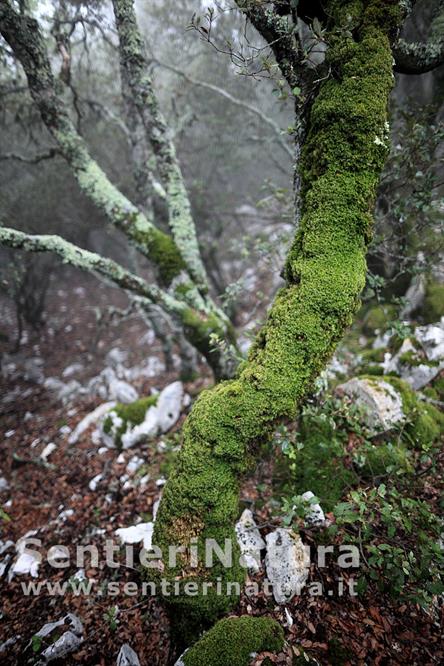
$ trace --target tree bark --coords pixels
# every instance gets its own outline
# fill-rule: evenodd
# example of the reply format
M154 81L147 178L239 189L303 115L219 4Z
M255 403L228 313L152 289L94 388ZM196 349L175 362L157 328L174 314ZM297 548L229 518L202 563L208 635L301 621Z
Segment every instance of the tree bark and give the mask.
M243 581L244 572L235 560L233 567L194 568L189 547L196 542L202 559L205 539L215 539L222 548L226 539L231 541L236 559L236 543L233 526L238 514L239 485L242 476L254 462L258 443L268 439L278 419L294 416L296 407L313 387L313 381L325 366L358 307L366 275L366 249L371 237L372 215L378 181L388 150L387 104L393 82L391 41L396 36L401 16L398 2L370 0L366 3L326 2L332 20L327 61L332 73L320 86L309 117L307 138L301 155L301 223L287 260L285 271L286 285L278 294L266 322L237 378L220 384L200 395L183 427L183 441L176 465L165 489L155 525L154 542L166 557L170 544L186 546L176 567L168 568L166 561L161 576L180 585L182 593L166 600L189 621L211 621L220 613L225 612L237 601L236 593L218 595L216 582ZM206 582L210 586L205 594L186 596L183 586L189 581Z

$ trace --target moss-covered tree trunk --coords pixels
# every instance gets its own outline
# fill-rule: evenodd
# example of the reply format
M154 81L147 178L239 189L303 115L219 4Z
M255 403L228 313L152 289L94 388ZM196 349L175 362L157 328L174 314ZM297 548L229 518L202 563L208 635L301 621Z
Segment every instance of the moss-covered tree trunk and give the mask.
M184 584L188 581L208 582L207 594L170 596L168 600L187 621L192 617L209 620L232 605L236 595L218 594L215 581L243 580L244 572L237 563L232 567L192 568L189 546L197 542L202 553L204 539L216 539L222 548L226 538L235 543L233 526L238 514L239 483L242 475L254 461L258 443L269 436L279 418L294 415L296 406L312 388L314 380L323 369L357 309L366 274L366 251L371 235L373 209L378 181L387 153L387 104L393 81L391 43L401 19L400 3L388 0L355 1L328 2L328 14L332 17L328 35L328 75L319 88L308 119L306 140L301 156L301 222L285 267L286 286L278 293L267 320L236 379L221 383L201 394L183 428L183 442L176 466L166 486L155 526L155 542L166 555L170 544L187 546L173 570L165 565L162 577Z

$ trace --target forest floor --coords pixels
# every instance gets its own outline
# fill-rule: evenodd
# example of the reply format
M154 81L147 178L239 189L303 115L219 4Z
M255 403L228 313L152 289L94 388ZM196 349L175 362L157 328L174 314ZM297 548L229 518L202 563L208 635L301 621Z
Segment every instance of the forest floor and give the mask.
M11 395L9 401L0 403L1 472L10 486L0 492L1 505L10 520L1 520L0 539L15 542L32 530L45 547L65 543L72 553L78 544L95 544L101 552L105 538L114 538L116 528L132 526L138 517L150 520L168 470L185 414L168 435L130 449L122 456L114 449L105 450L91 441L91 429L86 431L76 444L69 445L66 425L71 429L104 400L88 397L77 399L74 405L64 406L42 386L20 379L0 382L1 396ZM329 565L321 570L313 560L309 580L322 580L326 593L318 598L303 591L284 607L262 593L252 597L244 594L233 614L267 615L276 618L285 630L287 645L281 655L258 655L253 664L260 665L267 656L273 664L293 664L300 657L314 664L444 664L443 608L435 612L424 611L416 604L393 598L370 585L364 596L339 595L339 578L348 579L332 557ZM76 614L84 625L84 643L61 663L109 666L115 663L120 647L126 642L136 651L143 666L168 665L177 657L171 644L169 619L157 597L130 596L120 593L112 597L103 595L104 584L112 581L142 583L139 567L123 565L113 571L101 563L96 568L85 564L85 577L94 582L91 594L78 594L69 584L63 595L52 595L44 590L35 595L24 595L23 584L30 581L69 582L79 569L77 565L57 570L42 561L37 578L15 575L10 581L6 573L1 577L0 642L10 641L0 653L1 665L33 663L37 658L32 637L47 622L58 620L69 612ZM158 343L143 342L147 327L138 318L101 330L93 358L89 353L96 328L94 307L119 302L120 296L117 291L95 286L86 278L80 288L66 287L52 294L48 306L48 324L38 339L29 332L18 357L42 356L46 376L60 377L67 366L78 361L84 365L84 381L102 369L107 350L118 347L130 352L129 363L137 363L149 356L162 357ZM280 522L273 513L272 460L259 463L254 474L244 481L241 502L252 510L263 536ZM135 385L142 396L177 379L175 373L162 372ZM127 464L135 455L144 460L142 485L140 469L122 483ZM193 397L211 380L203 368L201 379L186 385L186 391ZM45 464L38 455L49 442L57 445ZM315 543L314 530L306 529L301 534L304 543ZM99 474L103 475L95 490L91 490L90 481ZM251 576L251 580L263 580L263 572ZM49 325L54 333L48 336Z

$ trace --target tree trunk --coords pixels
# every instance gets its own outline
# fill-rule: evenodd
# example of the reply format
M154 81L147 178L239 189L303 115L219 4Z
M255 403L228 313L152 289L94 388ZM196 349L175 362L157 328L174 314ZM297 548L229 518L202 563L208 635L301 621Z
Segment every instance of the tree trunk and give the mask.
M328 65L331 73L320 86L308 119L306 140L301 157L301 222L285 267L286 285L278 294L266 322L236 379L221 383L201 394L184 425L182 447L174 470L166 486L155 526L154 542L163 553L162 577L180 584L183 593L166 598L186 620L211 621L220 613L225 612L236 602L237 594L218 593L215 582L244 581L244 572L239 565L233 526L238 514L239 485L242 476L254 462L259 443L270 437L278 418L294 416L296 407L312 388L314 380L326 365L358 307L366 275L366 250L371 236L372 214L378 181L388 150L387 104L393 82L391 40L396 35L401 16L398 2L371 0L367 2L329 2L329 15L333 17L329 35ZM226 538L233 544L234 562L230 569L220 564L207 569L202 565L205 539L215 539L222 549ZM189 581L208 583L207 594L185 595L183 585ZM170 544L185 546L186 551L178 556L177 566L169 568L167 558ZM199 550L199 567L194 568L190 548L196 542Z

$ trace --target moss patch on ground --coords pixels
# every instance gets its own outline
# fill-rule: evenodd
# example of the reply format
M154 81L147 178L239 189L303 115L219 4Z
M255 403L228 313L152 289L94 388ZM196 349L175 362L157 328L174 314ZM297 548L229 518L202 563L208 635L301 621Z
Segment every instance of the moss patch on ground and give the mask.
M188 650L183 658L185 666L247 666L251 663L252 653L259 653L264 651L273 652L280 652L284 645L284 633L282 627L272 618L243 616L222 619L193 646Z
M109 415L105 419L102 427L104 432L109 435L113 436L116 447L121 449L121 437L127 430L128 426L133 427L143 422L147 411L151 407L157 404L158 395L154 395L142 398L132 403L128 404L119 403L111 410Z

